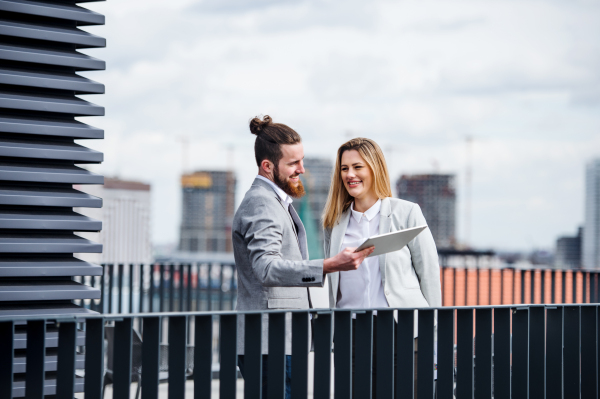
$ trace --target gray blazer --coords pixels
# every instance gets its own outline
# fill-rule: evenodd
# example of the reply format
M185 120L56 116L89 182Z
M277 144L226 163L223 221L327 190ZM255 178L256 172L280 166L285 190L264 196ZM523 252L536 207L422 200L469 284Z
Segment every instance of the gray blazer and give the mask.
M308 260L308 254L306 234L303 224L292 206L286 211L278 195L268 183L260 179L255 179L234 216L232 230L234 254L238 277L237 311L277 309L309 309L310 299L307 287L323 287L323 260ZM244 315L238 315L238 354L244 354ZM268 354L268 332L267 315L263 316L262 353ZM286 333L286 354L291 354L291 314L288 313ZM296 234L294 222L299 230Z
M441 307L441 293L440 272L437 251L430 229L426 229L400 251L393 252L379 256L380 270L386 298L391 308ZM395 198L383 198L381 205L380 212L379 235L427 224L418 204ZM341 217L339 221L333 229L326 229L324 247L326 257L334 256L339 253L348 224L351 212L349 208ZM330 291L330 307L335 309L336 305L339 283L339 273L330 273L329 277Z

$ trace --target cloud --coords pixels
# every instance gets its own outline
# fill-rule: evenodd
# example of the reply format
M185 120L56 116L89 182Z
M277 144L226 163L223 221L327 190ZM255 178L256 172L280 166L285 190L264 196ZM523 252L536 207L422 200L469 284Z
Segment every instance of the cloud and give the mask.
M206 13L220 13L228 15L253 11L264 10L276 6L280 7L304 3L304 0L205 0L201 0L192 5L189 9L197 12Z
M106 140L81 143L104 151L106 162L96 167L98 172L149 181L153 185L155 242L177 242L180 209L178 181L183 155L180 137L188 137L190 167L212 169L235 168L238 178L238 203L256 172L247 120L258 114L267 114L302 133L307 156L333 157L339 145L352 136L366 136L375 139L383 147L395 179L401 173L431 171L437 163L443 171L458 173L459 237L464 228L464 204L465 135L475 136L472 244L483 247L526 248L533 245L551 247L557 234L573 230L583 220L583 160L598 154L600 123L600 9L597 2L482 1L456 0L393 1L269 0L247 1L127 0L84 5L108 16L106 26L84 28L108 39L108 48L84 51L107 62L107 71L82 73L106 85L106 95L84 97L107 108L105 118L80 118L106 130Z

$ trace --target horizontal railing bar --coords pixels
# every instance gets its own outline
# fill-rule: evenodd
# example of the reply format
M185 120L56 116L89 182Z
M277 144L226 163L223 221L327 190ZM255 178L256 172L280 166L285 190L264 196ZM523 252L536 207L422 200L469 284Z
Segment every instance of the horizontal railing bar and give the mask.
M600 305L600 303L589 303L575 304L533 304L524 306L520 304L502 305L455 306L439 307L399 308L348 309L328 309L324 308L320 309L279 309L255 311L256 310L240 311L235 310L221 311L168 312L143 313L121 314L89 314L73 315L72 318L64 316L57 317L47 316L0 316L0 321L43 320L54 321L59 320L63 322L75 321L80 322L84 320L102 318L108 321L121 321L125 319L132 318L164 317L209 315L218 316L240 314L258 314L279 313L283 312L288 313L301 313L308 312L312 314L328 314L338 312L350 312L358 314L368 311L413 310L460 310L464 309L468 310L487 309L516 309L518 310L539 307L543 307L547 309L553 309L576 306L581 307L592 307Z
M550 265L538 267L533 266L531 267L518 267L513 265L493 266L480 267L476 266L462 266L440 265L441 268L475 270L507 270L530 271L543 271L562 272L569 271L573 272L600 273L600 269L590 268L556 268ZM168 265L166 266L193 265L209 265L211 264L227 266L235 266L235 261L232 260L212 258L208 258L204 259L198 260L174 261L146 262L113 262L101 263L100 266L105 266L122 264L126 264L136 266L147 266L145 265L155 266Z

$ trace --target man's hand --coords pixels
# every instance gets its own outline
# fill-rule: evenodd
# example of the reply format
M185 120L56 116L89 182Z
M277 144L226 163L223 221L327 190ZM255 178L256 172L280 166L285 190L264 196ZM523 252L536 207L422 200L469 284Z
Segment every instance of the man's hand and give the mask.
M342 271L357 270L359 266L364 260L368 256L374 251L375 247L370 247L358 252L354 252L357 248L348 247L335 256L324 260L323 267L323 274Z

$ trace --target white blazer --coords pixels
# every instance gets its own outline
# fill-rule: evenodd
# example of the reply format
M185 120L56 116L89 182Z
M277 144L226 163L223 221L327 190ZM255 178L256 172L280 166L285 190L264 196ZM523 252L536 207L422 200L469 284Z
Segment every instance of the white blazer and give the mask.
M400 251L393 252L379 256L380 270L386 298L391 308L406 308L441 307L441 294L440 271L436 246L429 228L425 230ZM381 204L379 230L379 235L427 224L418 204L395 198L383 198ZM338 223L331 229L325 229L324 236L324 252L326 257L331 257L338 254L348 225L350 214L349 208L341 217ZM339 272L328 274L329 286L329 303L331 308L335 308L339 285Z

